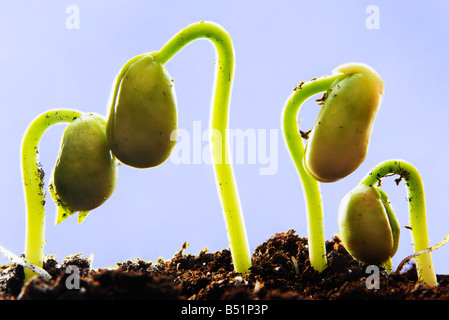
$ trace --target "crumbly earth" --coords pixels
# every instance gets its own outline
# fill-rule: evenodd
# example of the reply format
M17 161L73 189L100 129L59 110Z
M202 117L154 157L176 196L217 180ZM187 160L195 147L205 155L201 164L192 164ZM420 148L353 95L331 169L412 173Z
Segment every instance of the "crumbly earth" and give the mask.
M255 249L252 260L253 265L249 274L243 276L234 272L230 253L227 249L212 253L203 250L198 255L184 254L186 243L171 260L154 263L141 260L121 262L113 269L90 269L89 260L78 256L67 257L60 265L53 257L46 257L44 268L53 276L49 281L37 276L24 285L23 280L23 268L14 264L0 267L0 299L9 300L37 300L72 299L90 300L105 299L218 300L350 300L354 299L375 300L449 300L449 275L438 275L439 287L431 288L417 283L416 271L413 266L402 273L388 273L381 269L379 289L368 288L367 279L372 273L349 255L337 237L326 243L329 267L321 273L316 272L309 266L307 240L290 231L275 235ZM66 267L76 265L80 271L79 289L70 289L67 283L72 283L71 272L66 272Z

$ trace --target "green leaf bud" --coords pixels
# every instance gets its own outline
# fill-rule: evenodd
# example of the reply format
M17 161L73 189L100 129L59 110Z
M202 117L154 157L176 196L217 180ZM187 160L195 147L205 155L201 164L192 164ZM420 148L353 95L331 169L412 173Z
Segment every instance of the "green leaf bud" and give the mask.
M58 158L53 172L51 184L51 193L55 202L59 205L73 212L82 211L89 211L99 206L107 200L115 189L118 174L117 161L110 151L106 137L106 122L100 115L94 114L84 114L68 125L64 132Z
M332 182L343 178L355 171L366 157L372 128L383 94L383 83L381 77L370 67L360 64L344 64L335 69L334 73L343 73L349 75L334 82L323 97L324 103L307 142L304 160L304 166L309 175L319 182Z
M123 68L116 80L112 95L112 99L107 124L107 136L110 148L119 161L127 165L138 168L144 168L153 167L161 164L169 157L170 153L176 142L172 135L173 131L177 129L177 119L176 98L174 90L174 85L164 66L155 60L152 55L145 55L139 58L132 59Z
M396 252L399 241L400 229L392 208L385 193L381 190L371 186L363 185L359 185L347 194L342 200L339 209L338 217L339 231L339 235L346 249L353 257L362 262L368 264L382 264L388 261Z

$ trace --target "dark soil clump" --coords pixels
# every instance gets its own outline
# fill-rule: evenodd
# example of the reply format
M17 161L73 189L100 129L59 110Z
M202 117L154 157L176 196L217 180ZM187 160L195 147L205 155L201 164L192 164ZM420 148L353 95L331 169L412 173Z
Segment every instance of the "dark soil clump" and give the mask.
M0 267L0 300L53 300L62 299L95 300L155 299L162 300L350 300L354 299L373 300L449 300L449 276L443 275L438 276L439 287L431 288L418 283L414 266L402 273L388 273L380 269L378 288L369 285L371 272L349 255L337 237L326 243L329 267L321 273L315 272L309 265L307 239L299 237L291 230L284 233L277 234L256 248L253 254L253 265L249 274L243 276L234 272L230 251L226 249L218 252L210 253L205 250L196 255L184 254L186 244L168 261L160 260L156 263L140 260L118 263L115 269L90 269L90 260L79 256L68 257L60 264L51 256L47 257L43 267L53 277L49 281L37 276L24 285L23 281L24 275L22 267L14 264ZM68 270L68 266L75 266L80 276L75 279L73 272Z

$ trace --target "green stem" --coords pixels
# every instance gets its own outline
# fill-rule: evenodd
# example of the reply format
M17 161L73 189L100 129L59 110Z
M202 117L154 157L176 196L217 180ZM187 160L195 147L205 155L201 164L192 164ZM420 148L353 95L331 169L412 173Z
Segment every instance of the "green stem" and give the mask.
M44 206L45 202L45 193L43 188L44 182L44 172L39 161L38 146L41 138L46 129L55 124L65 122L71 122L82 114L80 112L71 110L52 110L44 113L37 117L31 124L27 130L23 140L22 149L22 168L26 205L26 219L27 223L26 228L25 257L28 262L39 267L43 266L43 247L45 243L45 210ZM27 269L25 273L27 279L35 273Z
M370 186L374 186L381 179L387 175L392 174L397 174L405 180L409 210L409 215L412 238L415 252L419 252L430 247L427 226L426 214L425 197L422 180L416 168L406 161L389 160L375 166L372 170L360 183ZM418 276L419 281L423 282L430 286L437 286L437 281L430 252L415 257Z
M160 51L152 54L163 65L180 50L192 41L201 38L209 39L215 46L217 58L215 81L211 111L210 124L211 128L210 137L211 148L218 191L221 200L235 271L245 274L251 266L251 259L244 221L240 206L240 202L229 156L229 145L227 133L230 99L234 75L234 51L230 36L224 29L214 23L202 21L187 27L174 36Z
M283 119L282 121L285 141L298 173L302 185L304 197L306 203L307 223L310 262L312 267L319 272L323 271L327 266L327 260L326 255L322 203L321 194L318 182L306 173L303 162L304 152L304 146L298 129L297 116L300 107L304 101L314 95L327 90L335 81L347 75L340 74L327 77L326 76L304 83L293 92L287 100L284 108Z

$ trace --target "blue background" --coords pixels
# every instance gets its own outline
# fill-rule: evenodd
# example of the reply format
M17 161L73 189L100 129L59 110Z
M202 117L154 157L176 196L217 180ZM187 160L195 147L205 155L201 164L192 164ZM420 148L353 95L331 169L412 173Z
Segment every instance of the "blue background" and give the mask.
M70 108L105 114L112 81L123 64L137 54L160 49L172 36L187 25L204 19L213 21L226 28L235 43L236 71L230 116L230 128L278 130L278 169L275 175L259 175L260 164L237 164L234 168L252 251L273 234L293 229L301 236L306 236L304 202L299 180L284 143L280 123L281 113L286 99L298 82L330 73L339 63L362 62L374 67L384 79L385 95L374 126L368 155L365 161L350 177L332 184L321 184L324 203L326 240L337 233L337 211L340 200L376 163L393 158L409 160L421 172L426 192L428 221L431 245L440 242L449 232L449 188L445 183L449 167L447 90L449 86L448 72L449 3L445 1L276 1L195 0L185 1L77 1L26 1L2 2L0 13L0 111L1 182L0 187L0 244L18 254L23 253L25 234L25 208L20 163L21 142L26 128L36 116L49 109ZM118 185L112 197L101 207L93 211L80 226L74 216L55 227L55 207L47 194L46 240L45 253L54 253L60 262L64 256L75 253L94 254L94 267L107 267L119 262L138 258L155 261L159 256L169 260L185 241L191 243L186 252L195 254L204 248L214 252L228 247L224 223L211 166L204 164L175 165L168 161L158 168L142 170L121 166ZM175 81L179 108L179 127L191 131L194 121L201 121L203 129L207 127L214 71L215 50L206 40L197 40L187 47L165 65ZM383 189L388 193L400 223L402 232L399 249L393 261L395 265L413 251L408 225L408 216L404 183L396 186L393 177L384 179ZM65 124L50 128L41 140L40 153L47 184L54 164ZM311 127L319 109L312 100L305 104L298 115L305 130ZM432 253L437 273L449 273L449 245ZM66 7L76 5L80 11L80 30L66 29ZM368 5L377 5L380 11L380 29L368 29L365 25Z

